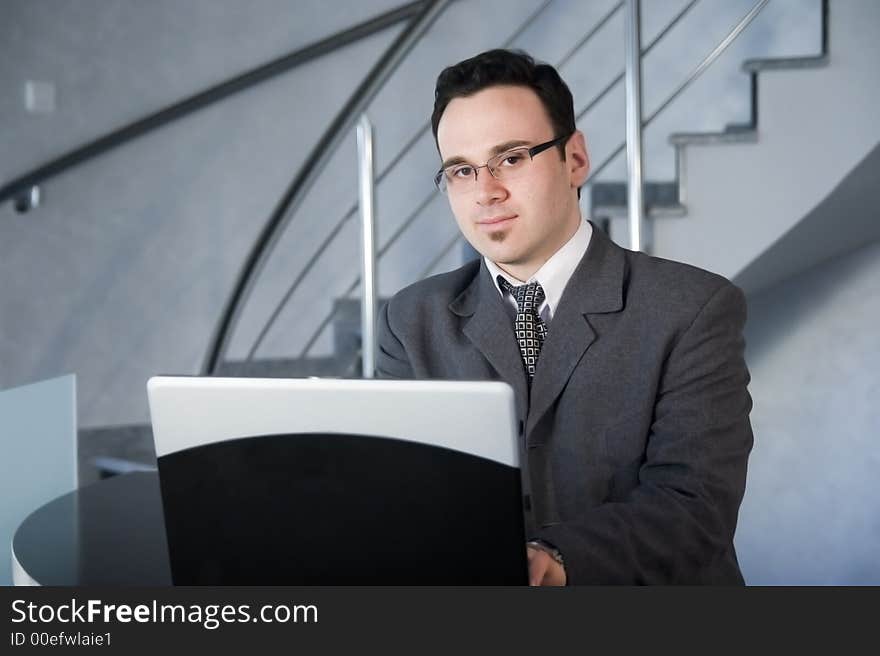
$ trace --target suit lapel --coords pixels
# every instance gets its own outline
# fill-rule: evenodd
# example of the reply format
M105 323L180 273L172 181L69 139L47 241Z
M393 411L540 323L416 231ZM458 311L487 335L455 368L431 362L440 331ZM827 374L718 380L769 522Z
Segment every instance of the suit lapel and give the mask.
M516 396L518 408L525 412L528 407L528 391L526 378L518 346L511 327L511 318L504 308L503 301L483 261L473 282L449 306L452 311L464 319L463 332L496 370L502 379L512 385ZM503 330L506 325L509 329Z
M588 249L568 283L548 329L547 337L541 351L532 385L532 397L528 412L527 435L562 392L574 370L597 336L589 320L589 315L620 311L623 306L623 283L625 268L624 252L593 223L593 231Z
M589 320L590 314L604 314L623 309L623 287L625 272L625 252L611 240L593 223L593 230L588 249L568 283L548 329L548 336L542 349L532 386L531 402L526 376L517 344L512 331L502 329L511 325L511 319L504 307L502 299L483 261L472 283L448 307L463 319L462 331L489 362L503 380L511 384L515 391L518 407L527 410L527 435L562 392L576 367L597 336Z

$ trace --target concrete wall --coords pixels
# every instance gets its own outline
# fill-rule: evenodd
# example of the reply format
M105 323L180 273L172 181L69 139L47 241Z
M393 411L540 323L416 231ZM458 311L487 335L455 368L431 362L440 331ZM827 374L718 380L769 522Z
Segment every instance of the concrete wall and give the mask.
M146 3L129 0L79 0L70 3L51 0L3 0L0 16L0 80L4 86L0 98L0 184L73 148L188 95L401 4L398 0L371 0L347 4L346 11L328 12L324 0L255 0L245 3L228 0L152 0ZM27 113L24 102L25 83L29 80L51 83L55 90L55 111L49 114Z
M749 584L812 585L839 584L880 584L880 498L877 475L880 465L880 346L877 327L880 323L880 242L875 242L847 255L834 259L750 297L747 330L747 360L752 376L750 391L755 402L751 417L756 438L736 542L744 575Z
M80 380L80 423L85 426L147 421L145 379L158 372L193 373L198 369L210 335L244 257L281 194L332 117L402 27L398 26L324 57L146 136L49 181L43 188L45 203L31 214L16 215L8 202L0 206L0 318L0 388L74 371ZM371 1L331 15L316 10L320 3L263 2L244 6L235 2L168 3L10 3L3 10L2 85L16 94L4 94L1 168L9 179L44 158L238 72L270 60L397 4ZM57 112L49 115L27 115L21 109L20 88L32 77L58 82Z

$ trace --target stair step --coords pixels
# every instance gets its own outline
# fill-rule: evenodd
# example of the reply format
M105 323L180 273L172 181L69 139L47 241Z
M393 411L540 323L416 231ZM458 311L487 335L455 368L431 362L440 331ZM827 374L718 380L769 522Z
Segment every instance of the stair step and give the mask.
M735 129L718 132L684 132L674 133L669 136L669 143L676 146L683 145L703 145L737 143L753 143L757 142L757 131L753 126L749 129L741 128L738 125Z
M683 216L687 210L679 201L679 190L677 182L647 182L644 187L644 201L647 215L652 218L675 216ZM599 182L592 185L591 191L592 213L597 218L601 216L614 217L625 215L627 211L627 184L623 182Z
M622 181L616 182L598 182L593 184L591 190L591 199L593 207L600 206L627 206L627 183ZM645 182L644 187L644 201L646 206L671 206L676 204L678 200L678 183L674 182Z
M221 362L216 371L215 376L242 377L289 378L300 378L313 376L324 377L340 376L344 374L342 370L348 367L351 360L355 359L355 352L351 352L350 357L341 358L336 356L309 357L303 358L273 358L246 360L229 360Z
M746 133L755 131L755 126L751 123L733 123L725 125L724 133L730 134L731 133Z
M742 65L742 71L749 73L756 73L762 71L788 69L813 68L822 67L827 65L829 61L828 55L820 55L816 56L791 57L787 58L756 58L745 60Z
M654 206L646 208L645 213L645 218L655 219L666 218L677 218L685 216L687 212L686 206L681 204L677 204L673 206L661 207ZM628 215L628 208L625 206L594 206L592 212L593 218L598 220L604 217L611 218L619 218Z

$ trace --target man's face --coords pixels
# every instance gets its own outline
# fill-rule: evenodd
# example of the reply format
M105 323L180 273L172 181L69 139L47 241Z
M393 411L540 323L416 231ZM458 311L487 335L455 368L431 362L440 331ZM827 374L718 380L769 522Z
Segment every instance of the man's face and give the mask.
M514 180L499 181L485 168L480 169L475 183L448 190L449 201L460 230L475 249L521 280L527 279L574 234L581 220L576 191L586 178L589 164L582 134L577 131L566 144L566 159L562 160L558 149L554 147L535 156L525 172ZM518 86L493 86L468 97L455 98L447 106L438 125L438 146L444 164L457 159L479 167L508 144L534 146L558 137L538 96L530 88Z

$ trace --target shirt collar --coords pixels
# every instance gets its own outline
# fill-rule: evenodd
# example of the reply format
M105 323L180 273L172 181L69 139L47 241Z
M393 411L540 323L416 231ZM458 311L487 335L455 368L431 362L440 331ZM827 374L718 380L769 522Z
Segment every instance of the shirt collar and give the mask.
M537 281L544 290L546 303L549 307L551 314L556 310L568 281L586 252L592 235L592 225L587 221L582 220L575 234L540 267L528 281L520 281L503 271L495 263L484 257L485 263L492 277L493 283L503 297L505 295L498 285L497 279L500 275L513 285L517 286L530 282Z

